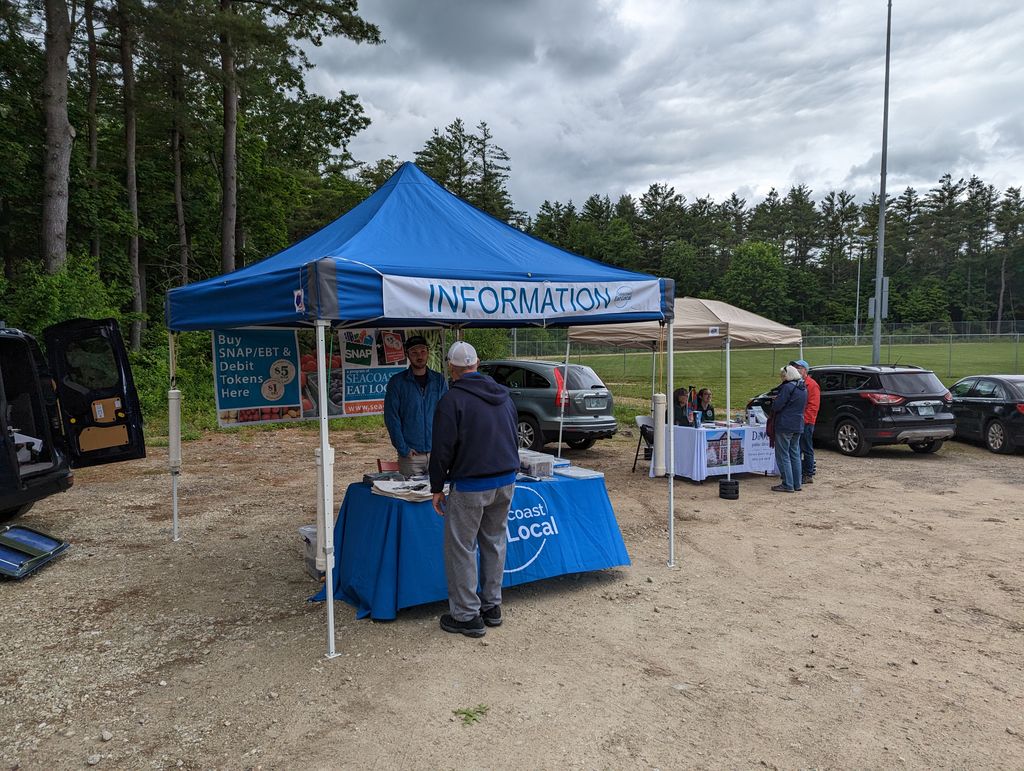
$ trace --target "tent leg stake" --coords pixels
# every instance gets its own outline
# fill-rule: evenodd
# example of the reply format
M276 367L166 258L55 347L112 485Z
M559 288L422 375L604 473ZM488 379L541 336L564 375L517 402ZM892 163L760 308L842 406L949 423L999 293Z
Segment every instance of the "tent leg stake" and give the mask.
M328 649L326 655L329 659L338 656L335 649L334 566L333 527L334 510L333 493L334 469L334 451L329 442L329 424L325 333L331 323L326 320L318 319L316 323L319 403L318 408L320 443L320 454L323 465L319 495L322 506L325 542L326 570L325 579Z

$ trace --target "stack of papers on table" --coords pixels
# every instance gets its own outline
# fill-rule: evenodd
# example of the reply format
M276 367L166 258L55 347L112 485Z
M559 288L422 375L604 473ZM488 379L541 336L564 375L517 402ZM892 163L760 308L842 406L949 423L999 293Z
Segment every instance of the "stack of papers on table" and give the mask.
M560 476L577 479L604 478L603 472L571 465L569 466L554 468L554 474Z
M378 480L373 482L372 493L415 502L427 501L432 499L429 481L419 481L415 480L399 481Z

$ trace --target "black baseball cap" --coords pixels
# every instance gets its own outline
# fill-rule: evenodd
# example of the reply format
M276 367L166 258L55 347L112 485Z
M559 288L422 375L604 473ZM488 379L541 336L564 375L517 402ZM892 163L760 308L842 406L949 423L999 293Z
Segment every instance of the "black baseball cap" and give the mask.
M405 340L404 347L405 351L409 351L413 347L420 345L429 348L429 345L426 339L421 335L413 335Z

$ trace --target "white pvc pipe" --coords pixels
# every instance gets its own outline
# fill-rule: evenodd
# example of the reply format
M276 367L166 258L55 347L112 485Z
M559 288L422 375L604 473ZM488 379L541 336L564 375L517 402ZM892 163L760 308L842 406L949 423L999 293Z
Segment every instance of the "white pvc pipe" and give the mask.
M329 328L330 321L317 319L316 324L319 404L318 408L321 458L324 462L319 494L323 509L322 519L325 533L326 589L328 649L326 657L333 658L339 655L335 649L335 628L333 591L334 575L333 520L334 507L333 498L333 449L329 443L327 372L325 330Z
M653 401L654 423L654 453L652 462L654 466L654 476L659 477L664 475L666 471L665 460L666 414L666 396L661 393L655 393Z
M168 460L170 473L172 477L172 541L177 542L179 538L179 517L178 478L180 474L182 461L181 454L181 391L173 387L168 393Z
M672 567L675 563L674 523L674 483L675 479L674 452L674 419L669 419L667 425L669 483L668 492L668 529L669 547L668 566ZM674 344L673 320L669 320L667 327L668 331L667 349L668 353L667 382L667 390L669 394L674 394ZM669 414L674 415L674 395L673 398L672 410Z

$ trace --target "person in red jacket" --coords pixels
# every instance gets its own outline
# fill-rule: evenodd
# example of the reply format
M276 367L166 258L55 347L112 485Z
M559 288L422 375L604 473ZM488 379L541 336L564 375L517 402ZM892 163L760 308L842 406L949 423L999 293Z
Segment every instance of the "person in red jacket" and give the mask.
M804 431L799 443L802 454L802 484L808 484L813 483L816 470L816 463L813 442L813 436L816 419L820 404L820 387L808 373L809 364L803 359L791 362L792 366L796 367L805 383L807 391L807 402L804 412Z

